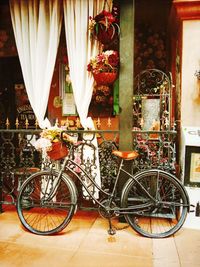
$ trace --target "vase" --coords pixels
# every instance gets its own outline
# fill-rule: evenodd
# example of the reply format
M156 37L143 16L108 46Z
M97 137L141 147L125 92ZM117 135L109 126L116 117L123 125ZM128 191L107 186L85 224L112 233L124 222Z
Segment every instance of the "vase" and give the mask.
M95 81L96 81L97 85L110 85L114 83L114 82L117 78L118 73L116 72L101 72L97 73L93 72L93 76Z
M64 143L60 142L53 142L52 145L52 149L49 151L47 151L48 156L53 160L59 160L67 156L68 154L68 149Z

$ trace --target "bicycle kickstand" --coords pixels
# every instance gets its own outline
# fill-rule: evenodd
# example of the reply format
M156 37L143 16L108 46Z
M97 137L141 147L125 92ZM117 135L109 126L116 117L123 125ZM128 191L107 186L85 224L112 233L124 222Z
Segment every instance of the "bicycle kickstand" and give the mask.
M116 230L112 227L111 220L112 219L108 218L109 224L108 234L111 235L115 235L116 234Z

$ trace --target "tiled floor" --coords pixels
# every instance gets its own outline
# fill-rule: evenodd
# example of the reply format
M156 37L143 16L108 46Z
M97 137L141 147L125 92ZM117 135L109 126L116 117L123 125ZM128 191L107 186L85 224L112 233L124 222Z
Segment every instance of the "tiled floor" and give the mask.
M129 227L118 231L116 235L111 237L107 233L107 221L102 218L95 212L78 212L64 231L56 236L38 236L25 231L22 227L18 219L15 209L6 206L5 212L0 215L0 266L3 267L45 267L120 267L148 267L152 266L159 267L179 267L195 267L200 266L200 217L195 217L197 227L193 227L188 228L189 223L186 221L185 226L173 237L165 239L150 239L140 236ZM119 228L124 228L127 224L116 221L113 223Z

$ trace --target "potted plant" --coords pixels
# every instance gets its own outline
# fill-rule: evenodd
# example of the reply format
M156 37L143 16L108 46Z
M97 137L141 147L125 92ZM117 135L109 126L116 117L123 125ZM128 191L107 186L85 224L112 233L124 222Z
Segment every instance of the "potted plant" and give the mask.
M58 160L68 155L68 149L66 145L63 141L69 142L73 142L73 141L72 137L65 133L64 132L61 139L61 135L62 129L56 126L55 126L47 129L45 129L41 132L40 137L35 143L34 145L36 149L42 151L46 152L49 157L54 160Z
M98 86L99 85L109 85L113 83L117 78L118 74L119 62L119 55L117 51L109 50L108 50L99 54L95 57L90 59L90 61L88 65L87 66L87 70L91 72Z
M113 14L105 10L102 11L102 12L97 15L93 18L92 17L88 18L90 19L89 27L91 34L92 38L93 36L96 38L103 44L108 44L114 40L120 33L120 28L117 22L116 21L116 17L113 16Z

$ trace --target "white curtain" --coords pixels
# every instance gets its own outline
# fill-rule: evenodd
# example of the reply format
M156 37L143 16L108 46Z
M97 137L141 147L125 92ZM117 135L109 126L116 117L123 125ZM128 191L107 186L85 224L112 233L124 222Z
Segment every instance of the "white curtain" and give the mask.
M25 84L30 103L32 107L41 128L49 127L50 123L48 119L44 120L48 102L51 82L55 64L61 29L62 17L62 1L58 0L15 0L10 0L10 10L15 39Z
M89 16L94 17L103 10L104 6L105 0L63 0L65 28L67 49L70 73L76 107L80 118L81 123L84 128L94 129L94 125L91 118L87 118L89 105L91 100L93 88L93 77L87 71L87 65L91 57L96 56L99 52L100 47L98 46L98 42L90 39L90 33L88 28L89 24ZM101 186L100 174L97 139L95 138L92 143L96 147L95 154L97 168L95 170L93 174L95 176L95 180L98 185ZM83 157L93 157L93 153L90 154L88 150L83 150ZM111 7L111 0L106 1L110 3L105 8ZM98 190L94 192L94 196L98 197ZM83 194L87 197L87 193L83 189ZM86 135L90 140L90 133Z
M88 29L89 21L89 16L93 17L102 11L104 6L104 0L63 0L64 11L64 15L66 38L68 58L69 62L70 76L72 84L75 101L78 113L83 127L88 128L87 118L88 110L92 95L93 87L93 79L92 75L87 72L87 65L91 57L97 55L99 51L99 49L97 41L92 41L90 37L90 33ZM110 5L106 5L106 8L111 7L111 2L112 1L108 0L109 4Z

